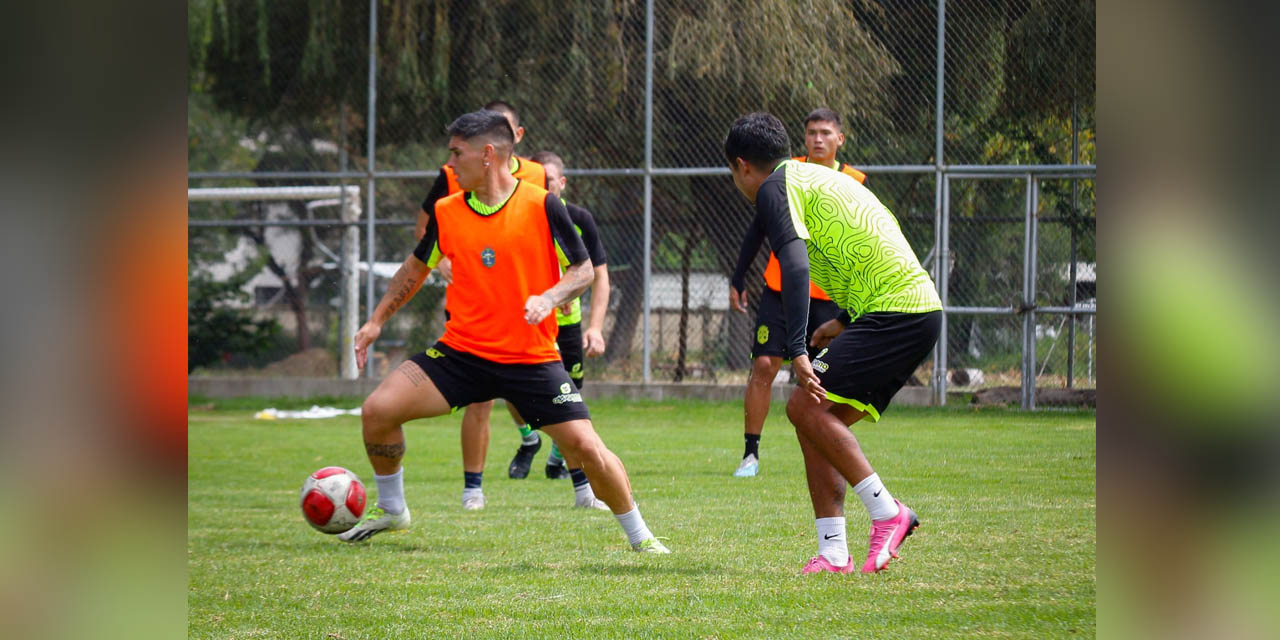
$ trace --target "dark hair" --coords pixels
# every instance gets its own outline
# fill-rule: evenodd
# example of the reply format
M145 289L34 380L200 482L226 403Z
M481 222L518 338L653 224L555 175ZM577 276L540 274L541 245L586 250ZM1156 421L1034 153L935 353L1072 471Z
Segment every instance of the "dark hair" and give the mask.
M738 118L732 125L724 142L724 150L726 158L731 164L735 158L742 158L757 168L768 169L777 161L790 157L790 142L784 125L777 117L765 112L754 112Z
M520 119L518 113L514 107L507 102L500 100L494 100L484 105L482 108L487 110L496 111L505 114L509 114L515 123L515 126L519 126Z
M804 125L806 128L809 123L815 121L829 122L834 124L838 129L842 127L841 119L838 113L826 107L821 107L814 110L808 115L804 121Z
M564 166L564 162L558 155L553 152L544 150L533 154L530 159L542 165L555 165L563 174Z
M462 115L450 124L446 134L468 140L478 137L485 137L497 147L502 148L508 155L514 146L514 134L509 122L503 114L493 110L481 110Z

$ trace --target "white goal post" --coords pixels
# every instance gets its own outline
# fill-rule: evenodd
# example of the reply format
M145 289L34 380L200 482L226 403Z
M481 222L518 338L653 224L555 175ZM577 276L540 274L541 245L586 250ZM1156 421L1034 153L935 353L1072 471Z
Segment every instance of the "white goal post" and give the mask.
M341 186L243 187L217 188L188 188L188 201L307 201L310 206L335 205L340 208L340 218L343 223L354 223L361 219L360 187L352 185ZM352 340L358 328L359 258L359 228L353 224L348 224L343 231L342 249L338 260L341 272L340 374L343 379L358 379Z

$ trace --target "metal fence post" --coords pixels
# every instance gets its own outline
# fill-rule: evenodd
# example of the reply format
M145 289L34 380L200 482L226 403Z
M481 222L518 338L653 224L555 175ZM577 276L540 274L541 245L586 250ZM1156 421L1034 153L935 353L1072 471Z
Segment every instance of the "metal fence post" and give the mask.
M938 0L935 93L935 227L935 273L940 282L935 282L945 308L945 271L948 265L947 252L944 235L945 211L948 207L949 195L945 191L944 154L944 85L945 63L945 0ZM939 339L934 349L933 386L933 405L942 406L946 404L946 345L947 327L945 309Z
M643 267L643 316L642 379L645 384L651 383L651 349L650 320L652 300L651 291L652 245L652 199L653 149L653 61L654 19L653 0L646 0L646 38L645 93L644 176Z
M1021 405L1024 410L1031 410L1035 408L1036 373L1035 368L1036 351L1035 318L1036 243L1037 239L1036 218L1036 209L1038 205L1038 178L1029 172L1027 176L1026 215L1024 243L1023 328L1022 380Z
M378 0L370 0L369 33L367 135L367 215L366 224L367 258L366 299L367 314L371 315L376 305L374 268L375 256L376 179L374 175L375 167L376 128L377 116L376 106L377 32ZM370 345L365 372L367 378L374 378L374 368L372 364L374 345Z

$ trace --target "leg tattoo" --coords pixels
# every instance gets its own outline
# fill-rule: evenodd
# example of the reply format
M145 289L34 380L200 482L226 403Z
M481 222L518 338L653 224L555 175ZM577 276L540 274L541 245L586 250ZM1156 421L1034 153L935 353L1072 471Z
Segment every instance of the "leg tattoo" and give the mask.
M404 442L387 444L365 442L366 453L370 457L380 457L392 460L398 460L403 457L405 450L405 446Z

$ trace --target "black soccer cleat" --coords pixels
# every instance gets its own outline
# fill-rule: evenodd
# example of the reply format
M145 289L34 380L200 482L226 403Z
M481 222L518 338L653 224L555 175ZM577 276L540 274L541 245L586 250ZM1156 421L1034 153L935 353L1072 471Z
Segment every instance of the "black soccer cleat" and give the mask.
M532 445L521 445L511 462L508 471L509 478L516 479L525 479L529 474L534 455L539 451L542 445L540 434L538 441Z
M570 473L562 460L559 464L555 464L548 462L545 468L546 477L549 479L565 479L570 477Z

